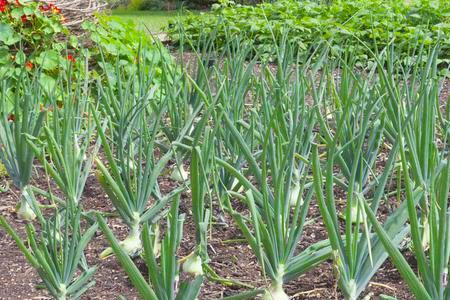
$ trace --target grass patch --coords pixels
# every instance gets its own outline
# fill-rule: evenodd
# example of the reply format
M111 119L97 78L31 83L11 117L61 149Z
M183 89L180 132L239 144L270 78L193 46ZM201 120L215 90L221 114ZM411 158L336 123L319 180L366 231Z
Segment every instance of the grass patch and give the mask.
M114 10L113 15L121 18L126 21L130 20L134 22L138 25L138 29L143 30L149 30L153 33L158 33L163 31L164 27L168 25L169 19L176 17L179 13L179 11L143 11L121 10Z

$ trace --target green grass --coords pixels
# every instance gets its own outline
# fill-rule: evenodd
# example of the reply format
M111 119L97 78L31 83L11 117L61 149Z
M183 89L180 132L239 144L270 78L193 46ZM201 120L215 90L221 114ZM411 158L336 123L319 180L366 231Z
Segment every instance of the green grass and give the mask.
M164 27L168 24L168 20L175 17L179 14L179 11L138 11L118 9L113 11L113 15L121 18L126 21L130 20L135 22L140 30L149 30L153 33L158 33L162 32Z

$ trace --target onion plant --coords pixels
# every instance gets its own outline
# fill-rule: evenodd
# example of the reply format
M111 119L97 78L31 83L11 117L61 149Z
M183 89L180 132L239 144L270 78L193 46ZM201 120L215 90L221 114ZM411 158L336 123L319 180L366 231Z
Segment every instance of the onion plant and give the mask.
M85 291L92 287L96 283L92 279L97 267L88 267L84 260L84 251L88 243L96 232L97 225L93 225L82 234L80 224L80 209L70 210L56 211L55 217L44 219L37 208L36 212L39 216L40 229L41 233L37 232L35 228L31 222L26 224L27 239L27 243L23 241L16 231L9 225L4 217L0 215L0 224L13 239L32 267L36 269L46 288L51 295L56 299L60 300L80 298Z
M439 95L442 88L443 80L438 80L438 62L439 46L428 50L421 48L417 50L417 62L410 66L400 61L395 55L395 49L391 47L386 58L378 62L388 67L378 69L381 75L381 83L386 93L384 104L390 116L386 135L392 139L398 136L399 124L403 124L402 130L405 141L408 145L405 151L409 167L412 171L411 178L414 182L414 188L420 187L425 190L420 201L420 208L419 221L422 227L421 231L423 246L427 246L429 240L430 228L429 220L430 208L429 190L436 173L439 169L439 158L437 141L439 136L443 120L440 110Z
M448 283L448 267L450 255L449 246L449 226L450 222L448 201L450 186L450 164L448 154L448 105L445 118L438 108L439 98L438 88L439 80L437 73L437 62L438 46L427 53L426 64L414 68L414 72L406 73L414 86L409 91L415 94L399 93L394 81L392 72L395 59L388 62L389 67L386 71L380 67L385 64L378 59L380 77L387 90L387 98L398 106L391 105L386 101L392 115L392 128L400 147L400 158L404 185L397 187L404 196L403 206L407 207L410 226L413 253L417 263L417 275L400 252L394 245L374 214L365 206L368 218L373 225L373 229L379 237L394 264L417 299L448 299L450 294ZM428 224L430 233L424 233ZM440 126L436 126L436 117L438 118ZM432 144L416 144L422 141ZM434 165L434 169L429 169L428 165ZM424 237L430 242L424 244Z
M0 93L0 158L14 184L20 191L20 201L17 208L18 216L26 220L33 220L35 217L35 213L31 207L33 193L29 185L30 177L31 179L34 157L34 151L27 141L27 136L38 137L46 114L45 103L41 103L46 97L45 92L41 87L38 79L22 73L19 78L17 86L13 87L9 85L7 79L1 80Z
M213 134L207 129L204 135L204 142L202 146L197 146L192 148L190 175L190 182L192 197L192 213L196 231L196 247L192 253L187 258L183 265L183 271L189 273L196 275L202 275L203 271L202 264L209 262L207 247L208 230L210 222L210 218L211 202L207 207L205 199L212 197L209 184L209 175L212 171L212 162L214 151Z
M318 200L320 209L333 251L334 266L339 285L346 299L356 299L364 290L378 269L386 259L387 255L378 236L370 234L371 227L357 216L356 223L346 220L344 225L338 220L337 215L336 201L333 189L334 183L334 174L333 170L334 156L333 147L327 157L327 161L325 169L325 186L326 196L323 192L323 177L316 147L313 152L313 168L316 196ZM367 199L360 195L356 196L358 209L350 213L347 205L347 214L356 213L361 216L360 210L369 205L371 212L376 213L384 193L384 189L394 165L396 155L399 150L395 149L390 154L388 161L382 174L378 179L379 184L373 193L374 196L370 199L370 207ZM398 247L408 232L408 227L404 225L407 220L406 207L402 206L397 211L389 216L385 225L385 230L394 247ZM345 231L343 237L340 231L341 225L345 227ZM347 191L346 196L351 198Z
M414 171L410 166L411 162L407 157L408 142L402 133L403 129L399 126L399 136L401 164L404 178L405 198L403 205L407 205L413 248L413 254L417 261L418 276L411 267L391 240L389 235L380 224L375 215L365 203L365 207L368 218L373 225L373 228L389 254L392 261L417 299L448 299L450 292L448 284L448 267L450 255L449 246L450 241L449 228L450 221L448 201L450 186L450 162L448 156L448 128L446 128L438 158L438 168L431 179L427 188L415 186ZM430 227L428 252L424 247L422 237L422 230L419 220L419 214L416 207L426 193L429 200L429 221Z
M212 61L213 62L219 59L211 47L206 46L199 49L193 48L192 55L193 59L191 64L182 63L176 68L168 68L168 71L164 73L163 77L162 88L167 99L167 112L164 124L161 128L161 130L167 140L165 143L172 143L182 136L184 137L180 140L184 146L191 146L197 143L203 134L204 127L208 124L208 120L204 118L206 109L210 106L214 105L218 96L213 90L221 87L215 86L216 80ZM171 173L171 179L182 182L189 180L189 173L184 170L183 164L188 158L190 154L189 147L175 147L176 154L175 159L176 164ZM182 48L178 54L182 57L185 55ZM181 133L186 129L188 129L185 133Z
M244 196L231 190L228 194L229 198L236 197L247 205L249 216L235 210L231 201L227 200L226 207L238 225L257 258L263 272L270 280L264 292L264 299L289 299L283 289L284 283L297 277L330 257L331 251L328 242L319 242L297 254L297 246L303 232L306 217L313 192L308 171L310 164L309 154L314 137L315 111L308 107L305 101L303 70L298 67L290 70L286 69L289 65L278 64L278 70L276 75L268 73L260 78L259 95L261 100L259 109L253 111L247 131L241 134L226 112L221 115L226 128L240 146L240 154L249 168L244 172L236 168L220 157L216 157L217 164L235 177L246 191ZM297 185L299 188L295 205L291 208L291 196ZM298 160L301 160L303 165L299 167Z
M189 120L196 112L199 108L208 103L212 97L212 89L211 85L212 71L208 66L208 60L213 59L211 51L204 49L201 53L193 52L193 60L192 65L183 63L171 68L167 67L167 71L162 75L163 77L161 88L167 99L167 117L165 125L161 129L169 143L177 140L183 130L190 121ZM193 124L184 138L184 143L187 144L203 131ZM181 49L179 56L184 54ZM198 115L196 121L200 119Z
M274 128L266 132L263 152L261 158L262 168L255 172L261 173L262 186L255 186L246 178L230 165L222 161L217 162L226 168L248 189L243 200L247 205L250 212L249 219L243 214L232 209L230 203L228 208L256 256L264 272L270 278L270 283L265 292L265 299L289 299L282 289L284 283L295 278L327 259L331 253L327 243L321 243L314 245L296 255L297 244L300 240L312 194L310 189L305 191L306 177L301 178L300 185L299 197L306 193L303 201L297 201L293 211L291 210L290 201L293 186L291 180L294 175L295 169L294 159L296 151L296 141L302 131L298 128L291 134L289 143L274 135ZM229 194L239 197L234 192Z
M108 164L108 167L100 160L96 158L96 163L100 173L98 177L109 198L119 214L122 220L128 225L130 232L129 236L121 243L127 253L132 256L136 255L142 250L142 246L140 238L141 224L153 221L160 216L166 205L175 194L180 192L183 188L179 188L173 191L168 195L162 196L159 190L157 181L158 177L173 154L169 151L155 163L154 151L155 137L157 130L160 116L157 116L149 128L142 126L141 136L132 142L133 136L123 136L123 142L124 148L119 149L123 154L120 160L117 160L112 149L103 130L98 130ZM112 253L112 249L108 248L100 256L105 257ZM97 124L97 128L101 128L100 122L94 112L94 118ZM152 196L155 200L150 208L147 206ZM145 118L141 118L142 123Z
M256 148L260 143L261 139L253 139L252 144L249 142L252 135L250 129L252 116L247 108L250 106L259 107L258 98L254 95L256 79L254 72L258 57L255 56L251 61L246 61L252 48L248 45L244 45L236 41L229 41L224 48L223 61L223 66L219 69L215 69L214 77L217 82L216 85L220 86L220 93L216 93L218 98L217 103L221 106L220 114L224 113L237 130L252 148ZM245 159L242 154L241 147L239 140L235 139L231 131L226 129L226 126L219 126L217 136L217 156L225 160L239 171L245 169ZM232 189L236 191L243 190L239 183L226 169L222 169L220 175L221 186L219 184L219 190L221 194L227 190ZM215 119L222 119L220 116Z
M354 63L345 61L340 69L340 82L336 84L334 78L325 71L325 80L321 80L318 88L313 88L314 98L321 97L329 98L328 102L316 99L317 104L323 104L317 112L325 144L329 147L336 142L336 154L335 161L342 173L342 178L338 181L343 189L347 189L350 194L365 196L377 181L373 179L375 162L379 154L379 149L383 141L385 112L381 101L382 97L378 88L373 85L374 72L376 68L372 68L364 77L355 73ZM363 213L362 207L358 207L358 201L354 198L348 204L344 218L350 217L351 222L355 223L358 216L358 212ZM360 221L364 220L364 216L360 215Z
M141 299L156 300L196 300L199 293L201 285L203 281L203 276L198 276L191 280L189 279L179 284L179 278L180 266L177 253L182 237L182 231L184 219L184 215L179 215L179 195L176 195L167 218L166 230L165 235L161 242L161 255L158 262L154 252L155 243L157 242L157 237L151 232L149 223L145 223L141 234L144 250L143 255L147 268L149 281L142 275L137 267L130 258L112 232L108 227L101 215L97 216L99 224L101 228L112 247L114 253L140 295Z
M95 124L88 112L89 104L89 88L87 78L72 83L70 78L67 83L61 83L59 93L51 96L51 105L53 108L49 122L43 128L43 132L42 141L37 141L33 139L29 140L30 144L44 168L46 172L55 182L63 193L70 207L78 207L83 191L85 184L91 170L94 158L98 150L100 143L98 142L90 149L91 142L94 137Z
M383 108L380 101L385 92L379 90L379 83L375 77L359 74L350 66L344 66L344 74L340 79L340 89L336 89L334 80L329 80L319 86L314 93L317 103L329 104L322 99L333 99L334 105L332 105L335 125L330 129L325 117L319 117L326 148L326 161L322 171L317 146L313 152L313 173L316 196L333 251L334 265L340 288L346 299L357 299L388 255L378 237L370 233L371 228L365 221L364 206L369 205L372 212L376 213L381 201L386 199L385 189L395 164L398 152L398 143L393 144L382 173L378 174L373 171L375 158L379 150L383 133ZM389 216L385 225L385 229L396 248L408 232L406 207L402 206L397 212ZM345 193L344 221L339 221L336 194L338 185ZM325 109L318 106L316 114L320 116ZM336 165L344 176L345 180L341 180ZM332 75L325 75L328 79Z
M164 110L164 104L160 103L162 95L157 92L158 86L154 84L154 73L156 69L151 66L147 67L141 57L146 54L140 54L137 58L137 69L130 74L125 68L121 66L120 62L116 63L114 74L108 74L106 84L99 80L96 86L101 116L105 116L109 119L108 128L110 135L109 141L117 148L116 159L121 160L126 159L125 155L127 143L133 143L136 135L144 124L142 121L143 110L151 114L152 107L159 107ZM137 149L132 149L130 155L134 155ZM144 71L148 69L152 70L148 74Z
M116 84L109 83L105 86L99 82L100 99L103 109L106 113L107 130L101 130L99 114L93 110L94 117L108 165L106 166L100 159L96 160L99 171L99 180L104 188L123 221L127 224L130 230L130 234L122 244L129 254L133 256L140 252L142 248L140 238L141 224L154 221L161 216L167 203L172 199L174 194L181 192L185 187L177 188L165 196L160 193L157 179L169 161L174 156L176 144L184 140L193 124L196 114L191 115L184 126L179 132L179 136L167 147L160 147L160 136L163 119L166 115L170 97L163 93L155 93L151 78L139 68L134 74L124 76L118 66L115 80ZM104 257L113 252L108 249L100 255ZM154 199L152 207L147 207L151 198Z

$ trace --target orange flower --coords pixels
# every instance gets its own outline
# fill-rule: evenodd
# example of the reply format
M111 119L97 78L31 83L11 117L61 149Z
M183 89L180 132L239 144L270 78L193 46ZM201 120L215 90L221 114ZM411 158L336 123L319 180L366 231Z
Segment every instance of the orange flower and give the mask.
M25 64L25 66L28 71L32 70L34 65L33 64L31 61L27 61Z
M68 60L73 63L77 62L76 61L76 60L73 55L69 54L68 56L67 54L67 60Z
M51 7L53 11L53 13L58 14L62 13L61 12L61 10L56 6L51 4Z

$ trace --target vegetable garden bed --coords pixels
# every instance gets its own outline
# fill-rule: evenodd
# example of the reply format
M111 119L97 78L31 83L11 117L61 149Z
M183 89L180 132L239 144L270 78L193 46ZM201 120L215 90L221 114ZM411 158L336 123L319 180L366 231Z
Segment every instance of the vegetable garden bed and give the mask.
M332 40L323 36L302 48L286 26L265 21L272 33L262 49L244 34L230 34L228 25L215 32L191 33L188 23L174 28L179 48L175 60L164 46L144 35L132 25L102 17L97 24L86 22L81 26L89 41L83 45L71 35L68 43L46 44L60 34L70 34L62 24L64 18L56 6L0 0L0 55L0 158L9 176L1 179L0 212L0 298L106 299L110 298L155 300L240 299L286 300L291 299L447 299L450 292L448 277L450 254L450 118L448 54L447 41L438 39L444 27L427 26L424 35L407 35L406 40L383 39L382 48L366 45L371 35L364 29L364 40L356 38L358 52L347 45L337 50ZM448 16L427 2L425 13L438 13L437 23ZM225 1L215 15L222 22L231 9ZM401 19L416 6L397 5ZM285 0L259 7L284 9ZM320 9L340 8L333 3ZM290 2L293 9L304 8ZM194 52L186 54L185 45Z
M252 286L264 286L265 282L262 278L254 256L243 240L242 234L229 217L226 217L227 225L217 225L213 232L213 237L210 242L211 246L211 265L221 277L233 279ZM0 231L1 262L8 262L0 264L0 284L3 288L0 294L0 299L28 299L47 298L48 294L44 290L35 288L41 282L35 271L29 266L21 253L17 248L13 240ZM81 299L115 299L120 295L126 296L130 300L139 298L137 293L128 280L120 265L113 256L103 261L97 257L108 244L103 236L99 234L87 249L87 257L90 262L99 266L96 276L97 285ZM291 299L338 299L342 297L337 288L331 262L326 262L319 267L307 273L289 284L286 288L290 295L297 295ZM397 271L391 263L386 262L375 277L366 292L378 296L382 294L395 296L399 299L413 299ZM85 208L106 212L112 212L113 208L104 194L94 175L89 178L84 197ZM327 234L320 219L320 214L317 203L313 203L308 214L312 223L305 228L304 240L300 243L300 248L304 248L326 238ZM216 281L207 280L202 290L200 299L219 299L224 296L246 291L248 288L237 285L226 286ZM1 214L5 215L12 225L24 235L24 223L16 218L14 211L16 200L14 190L7 193L1 193ZM195 229L191 218L186 222L184 243L180 252L180 256L187 255L194 244ZM108 224L121 239L126 236L126 227L117 220L112 219ZM190 198L187 194L182 197L181 212L190 214L189 204ZM163 189L169 190L177 184L169 178L163 178L160 183ZM47 183L40 169L35 185L45 188ZM5 178L1 184L7 183ZM411 257L410 262L415 263Z
M202 287L200 299L215 299L249 290L249 286L258 287L268 286L254 255L246 243L245 239L230 217L222 212L216 204L213 215L222 216L223 220L213 225L209 245L210 265L222 279L207 279ZM26 299L49 296L44 290L36 288L41 281L33 269L29 267L11 239L1 231L0 236L0 244L3 249L0 260L9 262L1 264L0 269L1 273L0 284L5 287L0 296L6 299ZM97 257L108 244L103 235L99 231L85 252L90 264L100 266L95 276L96 286L87 292L83 299L105 299L122 295L130 299L137 299L138 295L114 257L102 260ZM341 299L342 295L337 286L332 260L328 260L285 286L285 291L295 299ZM373 296L388 295L402 299L414 299L394 266L388 260L378 271L363 294ZM322 221L316 199L313 199L308 212L307 223L298 250L302 250L315 243L327 238L327 233ZM89 177L83 197L84 209L110 213L114 212L114 208L111 204L93 172ZM195 244L195 228L190 205L191 194L184 191L179 211L188 215L185 225L185 233L179 253L180 257L187 256ZM17 219L14 209L18 191L12 186L10 191L1 194L1 213L24 236L24 222ZM114 217L107 223L119 239L126 238L126 225ZM48 181L42 167L38 166L32 185L47 189ZM179 184L167 175L159 179L160 189L167 194ZM390 213L391 207L395 205L395 198L388 206L385 202L380 209L380 219L384 220ZM384 151L377 157L376 168L382 171L387 158L388 151ZM345 192L337 187L336 192L339 210L344 213L345 203L340 197L345 197ZM441 104L445 105L449 90L449 82L446 81L440 95ZM233 206L245 211L245 206L234 199ZM137 263L143 273L147 272L139 258ZM411 254L407 253L408 261L414 266L415 262ZM187 59L195 61L195 54L186 54ZM2 184L8 184L9 180L5 178ZM262 73L257 66L255 72ZM56 195L63 196L59 190ZM277 69L271 67L274 74ZM45 203L45 198L39 198ZM230 282L223 281L229 278ZM190 169L186 164L185 169ZM53 183L53 188L57 190Z

